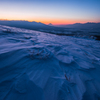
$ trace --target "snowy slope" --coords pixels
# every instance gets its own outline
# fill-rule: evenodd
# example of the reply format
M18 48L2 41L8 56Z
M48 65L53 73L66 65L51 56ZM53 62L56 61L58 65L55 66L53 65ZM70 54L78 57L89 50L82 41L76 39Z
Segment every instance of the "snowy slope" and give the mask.
M0 100L100 100L100 41L96 41L91 39L85 39L72 37L64 36L59 36L51 34L35 31L22 29L11 27L4 26L0 26ZM8 28L11 29L12 33L4 31Z

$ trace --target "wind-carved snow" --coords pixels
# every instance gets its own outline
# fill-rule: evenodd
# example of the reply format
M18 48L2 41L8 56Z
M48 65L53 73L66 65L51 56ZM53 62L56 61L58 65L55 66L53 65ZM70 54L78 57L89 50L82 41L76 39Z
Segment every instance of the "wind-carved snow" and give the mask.
M63 49L57 52L57 57L61 62L69 64L73 62L74 60L73 56L70 55L66 49Z
M0 25L0 100L99 100L100 98L100 46L100 42L90 39L86 39L64 36L59 36L51 34L36 31L21 29L3 26L1 27ZM3 30L7 28L8 28L12 31L9 33L7 33L1 30Z
M52 57L52 56L51 52L43 47L33 47L31 51L31 49L29 49L31 59L32 58L33 59L37 58L42 59L46 59Z

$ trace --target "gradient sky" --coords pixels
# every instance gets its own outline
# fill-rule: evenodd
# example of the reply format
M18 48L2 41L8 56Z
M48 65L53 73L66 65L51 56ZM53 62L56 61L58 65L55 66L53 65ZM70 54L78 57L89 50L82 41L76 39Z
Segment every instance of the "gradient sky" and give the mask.
M56 25L57 24L70 24L77 23L94 22L100 22L100 0L0 0L0 19L15 20L23 20L34 21L41 22L47 24L51 23Z

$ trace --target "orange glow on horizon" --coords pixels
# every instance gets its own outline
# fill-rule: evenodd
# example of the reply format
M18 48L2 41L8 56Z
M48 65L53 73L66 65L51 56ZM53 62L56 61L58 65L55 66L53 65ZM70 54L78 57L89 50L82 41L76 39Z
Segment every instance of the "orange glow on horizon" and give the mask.
M38 18L36 18L38 19L34 21L39 22L46 24L50 24L50 23L54 25L65 25L78 23L82 23L93 22L98 23L99 21L86 20L80 19L72 19L74 20L70 19L48 19L40 18L42 19ZM35 20L30 19L32 20L27 20L31 22Z
M69 19L71 20L61 19L42 19L32 20L22 19L24 20L18 19L0 19L0 20L4 20L13 21L13 20L18 21L27 21L31 22L35 21L36 22L40 22L48 25L48 24L52 23L50 24L57 25L65 25L79 23L83 23L92 22L94 21L90 21L80 20L73 20ZM93 22L98 23L100 21L95 21Z

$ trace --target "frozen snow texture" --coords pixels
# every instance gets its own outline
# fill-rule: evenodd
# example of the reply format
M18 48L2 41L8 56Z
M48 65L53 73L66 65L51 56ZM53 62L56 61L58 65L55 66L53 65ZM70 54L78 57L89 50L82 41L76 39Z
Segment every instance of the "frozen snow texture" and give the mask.
M99 100L100 98L100 46L100 42L98 41L72 37L64 36L59 36L51 34L39 32L37 31L27 30L9 27L4 26L6 27L0 27L0 100ZM4 28L8 28L13 32L9 33L3 32Z

